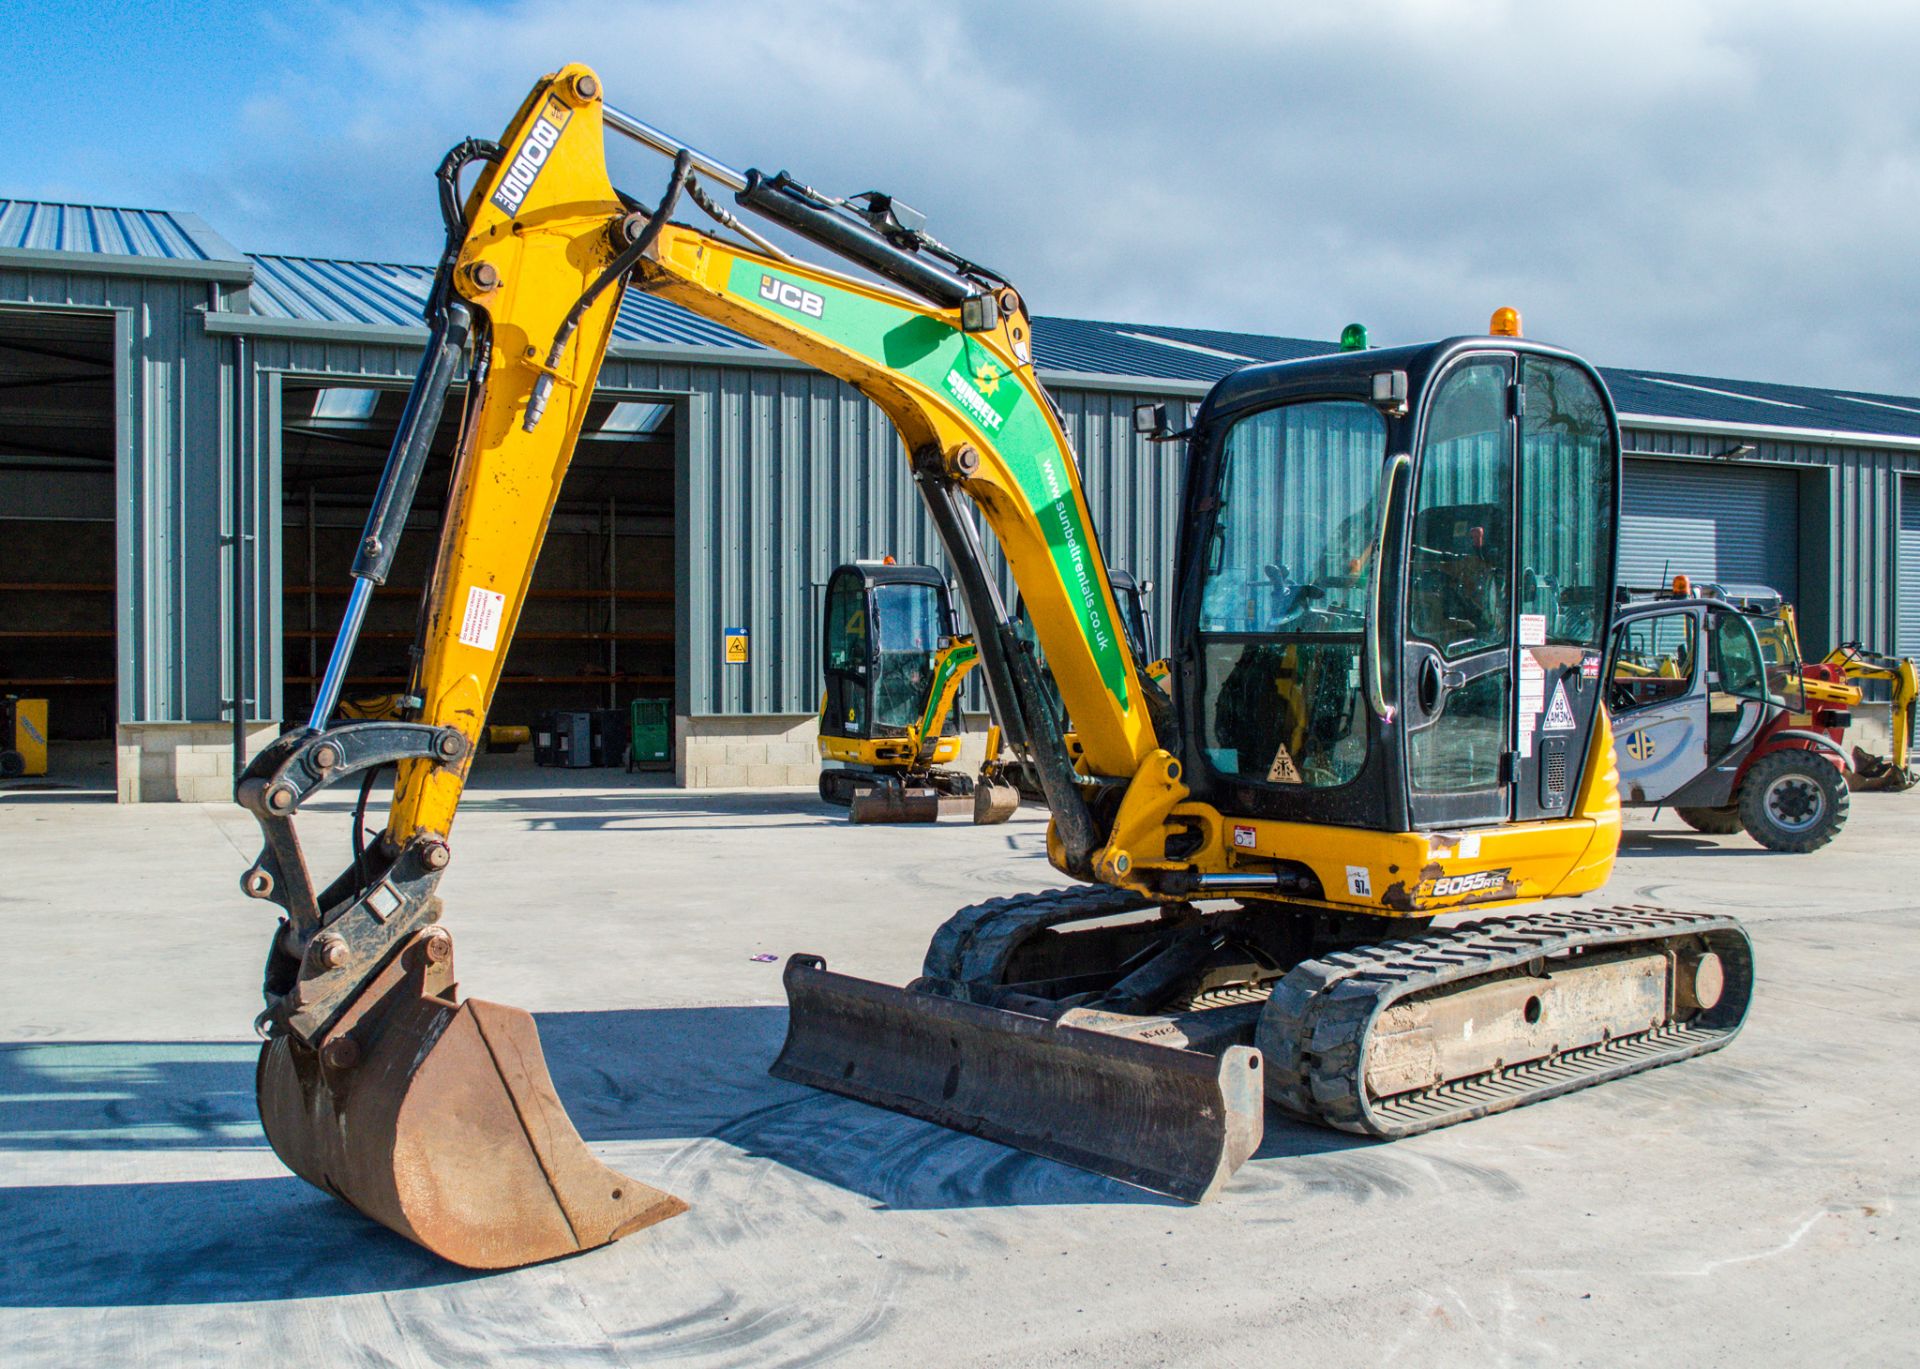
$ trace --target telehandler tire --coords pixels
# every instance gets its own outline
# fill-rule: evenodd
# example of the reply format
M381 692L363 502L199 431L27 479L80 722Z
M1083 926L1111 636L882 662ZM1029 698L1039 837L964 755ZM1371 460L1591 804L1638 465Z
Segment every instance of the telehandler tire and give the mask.
M1755 761L1742 781L1738 807L1743 826L1754 840L1774 851L1806 854L1829 844L1846 823L1851 797L1838 766L1817 755L1803 750L1776 751Z
M1681 807L1674 810L1681 820L1696 831L1710 835L1731 835L1741 831L1743 824L1737 803L1721 807Z

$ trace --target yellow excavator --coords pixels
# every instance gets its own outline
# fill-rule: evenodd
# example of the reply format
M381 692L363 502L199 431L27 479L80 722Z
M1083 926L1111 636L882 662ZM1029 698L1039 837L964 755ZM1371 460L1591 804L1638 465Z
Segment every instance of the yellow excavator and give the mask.
M856 823L932 822L952 813L969 813L977 825L1004 823L1018 807L1019 790L1002 781L998 726L989 725L983 766L977 775L948 768L961 752L961 737L946 726L955 715L959 690L980 657L972 638L958 634L946 580L932 567L899 564L890 559L844 563L829 576L822 639L824 685L816 747L823 764L818 787L822 801L846 807Z
M292 1170L450 1260L479 1268L516 1265L594 1247L683 1210L680 1200L601 1165L567 1122L526 1013L458 995L436 884L456 853L452 820L623 293L647 290L848 381L895 423L968 610L996 719L1036 766L1051 814L1047 855L1071 887L993 901L958 912L933 936L923 977L902 989L840 975L805 955L786 966L791 1028L774 1071L1194 1201L1210 1195L1259 1144L1265 1106L1344 1130L1399 1137L1723 1047L1743 1022L1753 981L1748 938L1730 917L1633 908L1541 911L1538 900L1593 891L1609 877L1621 828L1599 672L1612 599L1620 440L1610 400L1592 368L1498 320L1493 335L1249 368L1215 385L1188 436L1168 693L1150 680L1125 634L1061 416L1035 374L1026 302L998 275L942 245L887 194L832 198L783 174L741 173L606 105L594 72L573 64L537 83L500 140L461 143L439 171L447 244L428 305L429 341L354 564L354 584L311 718L259 755L237 787L266 840L242 887L282 911L265 966L258 1100L269 1142ZM389 570L438 415L462 372L465 412L407 717L336 723L332 712L368 598ZM309 795L398 766L384 829L329 883L311 877L294 826ZM1081 745L1072 761L1037 667L991 577L968 503L995 533ZM610 185L602 140L610 129L673 157L666 193L645 207ZM860 272L800 262L718 200L720 186L745 210ZM671 222L684 198L712 219L710 230Z
M1913 763L1912 748L1917 703L1920 699L1920 670L1913 659L1874 653L1859 643L1845 643L1830 651L1820 664L1837 668L1856 692L1860 683L1870 682L1887 686L1889 714L1889 752L1881 757L1857 745L1852 748L1853 774L1855 786L1868 791L1904 791L1920 783L1920 768Z

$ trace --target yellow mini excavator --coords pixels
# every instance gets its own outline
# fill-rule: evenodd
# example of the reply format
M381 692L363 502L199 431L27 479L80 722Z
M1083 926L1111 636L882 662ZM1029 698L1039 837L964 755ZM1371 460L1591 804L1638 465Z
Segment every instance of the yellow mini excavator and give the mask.
M890 559L844 563L829 576L822 638L824 685L816 750L824 763L818 786L823 801L848 807L855 823L932 822L950 811L966 812L980 825L1004 823L1018 807L1019 790L1001 780L998 726L988 728L985 760L978 775L947 768L962 749L960 736L947 730L961 687L980 657L973 640L958 633L945 579L931 567L897 564Z
M880 192L833 198L786 176L736 171L605 105L595 74L574 64L537 83L499 142L463 142L439 172L448 243L427 308L430 338L354 564L354 587L310 720L261 753L237 786L266 840L242 887L282 910L265 967L258 1104L273 1149L299 1174L453 1261L498 1268L590 1248L682 1210L679 1200L602 1166L567 1123L527 1013L458 996L436 885L456 853L454 814L623 293L648 290L848 381L891 417L960 585L996 718L1035 765L1051 812L1047 855L1074 886L965 908L934 935L922 978L903 990L832 973L812 956L789 961L790 1032L774 1071L1195 1201L1213 1192L1260 1141L1264 1105L1346 1130L1399 1137L1724 1046L1743 1021L1753 980L1748 940L1732 918L1636 908L1548 912L1528 905L1597 888L1611 871L1621 824L1599 675L1612 601L1619 440L1607 392L1590 366L1500 324L1493 335L1249 368L1215 385L1188 436L1168 693L1150 681L1125 632L1060 415L1035 374L1027 305L1001 277L938 243L907 207ZM370 593L388 574L439 412L464 371L465 415L406 717L335 722L335 702ZM384 830L329 883L311 877L293 823L310 794L397 765ZM984 557L969 502L995 533L1081 744L1077 764ZM607 128L673 156L665 194L646 206L615 191L604 167ZM862 273L799 262L720 203L719 186L742 208ZM684 197L714 221L708 230L671 222Z

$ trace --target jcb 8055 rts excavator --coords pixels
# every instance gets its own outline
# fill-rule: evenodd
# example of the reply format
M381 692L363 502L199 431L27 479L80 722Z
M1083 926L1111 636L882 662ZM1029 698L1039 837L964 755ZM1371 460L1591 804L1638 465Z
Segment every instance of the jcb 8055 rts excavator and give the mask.
M895 423L976 629L982 672L1007 740L1033 758L1051 811L1048 857L1077 887L994 901L958 913L934 936L923 978L905 990L851 979L801 955L786 967L792 1025L775 1071L1191 1199L1206 1197L1259 1142L1264 1102L1332 1126L1392 1137L1486 1113L1724 1045L1743 1019L1752 980L1747 938L1731 919L1639 909L1539 912L1433 930L1433 918L1594 890L1610 873L1620 826L1598 669L1611 605L1618 429L1601 381L1578 358L1507 335L1253 367L1215 386L1190 436L1174 615L1172 696L1148 680L1125 635L1061 417L1035 375L1026 304L1003 279L936 242L886 194L831 199L783 175L741 174L604 105L594 73L572 65L538 83L498 143L462 143L439 173L449 240L428 306L429 343L354 565L355 585L310 721L260 754L238 785L267 840L243 887L285 911L266 964L259 1102L270 1143L293 1170L449 1258L479 1267L519 1264L594 1246L682 1210L680 1201L598 1164L566 1121L526 1013L457 996L435 886L453 855L452 818L624 290L650 291L847 380ZM331 712L369 593L387 572L437 417L470 349L464 423L424 618L413 717L334 724ZM392 762L399 768L383 832L324 888L309 876L292 821L312 791ZM1072 762L1035 664L991 580L967 500L997 536L1081 744ZM607 181L605 127L674 156L665 196L643 208ZM739 206L866 271L862 278L794 260L712 197L728 186ZM712 232L670 222L683 195L717 222Z
M983 825L1007 821L1019 804L1019 790L1000 779L998 727L989 726L984 764L978 775L947 768L960 754L961 736L946 729L958 712L958 692L980 657L973 640L958 633L945 579L933 568L887 561L858 561L838 566L828 580L822 639L824 685L817 749L824 764L818 786L823 801L848 806L855 822L932 822L948 811L964 812Z

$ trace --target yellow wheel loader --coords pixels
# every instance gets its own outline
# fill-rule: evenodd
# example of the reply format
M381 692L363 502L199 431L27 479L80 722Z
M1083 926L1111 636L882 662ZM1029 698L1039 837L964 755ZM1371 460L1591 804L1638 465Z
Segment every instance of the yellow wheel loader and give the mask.
M1005 822L1018 807L1019 791L1000 779L998 727L989 727L985 762L978 776L946 767L961 753L961 738L947 730L962 683L979 661L973 639L958 635L946 582L935 569L887 560L844 563L829 577L822 637L824 685L817 746L823 765L818 788L823 801L849 808L853 822L931 822L946 814L965 812L981 825Z
M907 207L879 192L835 199L782 174L740 173L605 105L596 75L576 64L539 81L498 142L461 143L439 173L448 242L427 308L430 339L354 564L354 586L309 722L261 753L238 785L266 840L242 887L282 911L266 962L258 1097L269 1141L292 1170L459 1264L502 1267L584 1250L675 1214L682 1202L595 1161L557 1103L529 1015L458 995L436 884L459 851L453 818L623 293L647 290L847 381L895 423L966 604L994 712L1010 742L1034 759L1051 814L1047 855L1072 885L958 912L933 936L923 977L903 990L841 975L802 955L786 967L791 1029L774 1071L1196 1201L1214 1191L1259 1144L1265 1108L1380 1137L1419 1132L1724 1046L1744 1020L1753 978L1747 937L1730 917L1639 908L1542 911L1538 900L1591 892L1610 874L1621 828L1599 672L1612 596L1620 441L1611 403L1592 368L1501 323L1500 334L1248 368L1214 386L1189 437L1168 694L1149 679L1125 632L1061 417L1035 374L1026 302L1004 279L937 242ZM388 574L439 412L462 374L465 412L406 717L336 723L335 703L371 591ZM308 795L395 764L394 795L379 837L330 881L311 875L294 824ZM969 505L994 531L1080 742L1077 763L987 563ZM644 206L608 182L602 137L609 128L674 157L665 194ZM739 208L842 260L852 271L799 262L719 202L723 186ZM684 197L714 222L705 230L671 222Z

